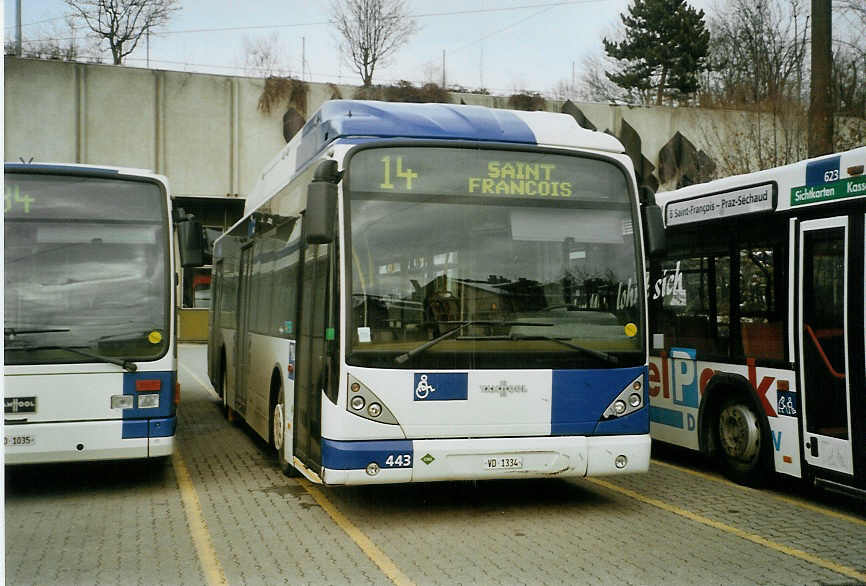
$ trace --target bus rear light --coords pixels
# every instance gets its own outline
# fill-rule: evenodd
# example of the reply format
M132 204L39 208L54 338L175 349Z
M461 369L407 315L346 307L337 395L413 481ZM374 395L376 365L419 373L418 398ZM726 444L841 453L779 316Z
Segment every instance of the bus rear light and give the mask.
M161 379L137 379L135 382L135 387L137 392L146 392L161 391Z
M359 395L355 395L357 396L353 396L350 402L352 409L359 411L363 409L365 405L365 401L363 397Z
M621 415L625 412L627 407L625 402L621 400L618 400L613 403L613 410L616 415Z
M375 402L370 404L367 410L368 414L372 417L377 417L382 413L382 408L380 404Z
M348 399L346 403L346 410L351 414L382 424L397 425L398 423L392 412L388 409L387 404L368 387L363 383L350 374L347 386L348 395Z
M129 409L133 408L133 395L114 395L110 397L110 403L111 409Z
M180 383L176 381L175 385L174 400L174 406L178 406L180 402Z
M636 393L632 393L629 397L629 404L631 407L636 408L640 406L642 402L642 396Z
M143 394L138 396L138 408L159 408L159 394L155 393L150 393L148 394Z

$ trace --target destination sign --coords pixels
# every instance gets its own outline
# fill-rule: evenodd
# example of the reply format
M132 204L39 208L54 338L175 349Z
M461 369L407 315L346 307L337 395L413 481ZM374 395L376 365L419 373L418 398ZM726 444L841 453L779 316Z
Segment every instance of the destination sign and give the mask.
M467 148L415 147L392 147L363 150L354 155L349 164L349 188L354 192L369 192L391 194L441 195L560 201L594 200L625 203L629 200L625 174L613 164L602 160L548 153Z
M673 226L761 212L772 211L774 207L774 186L770 183L737 190L715 194L688 200L668 203L666 207L666 225Z

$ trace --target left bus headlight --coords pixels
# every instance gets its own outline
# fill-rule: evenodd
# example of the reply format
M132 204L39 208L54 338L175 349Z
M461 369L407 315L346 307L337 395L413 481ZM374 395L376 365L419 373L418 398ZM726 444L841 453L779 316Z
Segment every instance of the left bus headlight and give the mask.
M381 399L366 386L350 374L348 377L348 389L347 410L351 413L360 417L380 423L396 425L398 424L397 420Z

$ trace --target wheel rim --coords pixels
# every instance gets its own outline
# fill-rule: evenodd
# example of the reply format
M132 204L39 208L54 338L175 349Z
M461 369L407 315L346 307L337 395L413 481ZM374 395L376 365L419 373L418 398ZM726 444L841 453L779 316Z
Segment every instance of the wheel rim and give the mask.
M273 430L274 446L278 452L282 450L283 446L283 411L281 403L277 403L274 408L273 419Z
M752 410L742 404L738 403L724 407L719 417L719 435L721 447L727 457L742 461L752 461L760 450L760 431L757 417Z

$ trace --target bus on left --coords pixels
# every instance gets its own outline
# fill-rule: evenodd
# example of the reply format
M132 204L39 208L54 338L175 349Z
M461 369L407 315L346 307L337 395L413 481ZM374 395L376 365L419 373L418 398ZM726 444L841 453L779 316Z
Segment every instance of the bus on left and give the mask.
M6 464L168 457L173 452L179 399L174 311L174 238L170 193L166 178L146 171L81 165L7 163L5 167L4 246L4 443ZM181 251L184 265L200 261L201 249L188 255Z

